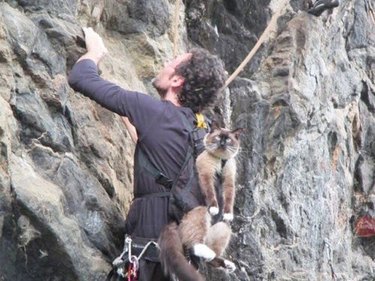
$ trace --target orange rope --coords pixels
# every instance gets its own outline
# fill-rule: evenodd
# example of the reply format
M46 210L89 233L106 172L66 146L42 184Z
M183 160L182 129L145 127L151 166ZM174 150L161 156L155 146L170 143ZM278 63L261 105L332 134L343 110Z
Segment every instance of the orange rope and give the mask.
M179 49L177 48L179 36L178 35L179 20L180 2L182 0L176 0L175 5L175 11L173 19L173 56L176 57L178 53L177 50Z

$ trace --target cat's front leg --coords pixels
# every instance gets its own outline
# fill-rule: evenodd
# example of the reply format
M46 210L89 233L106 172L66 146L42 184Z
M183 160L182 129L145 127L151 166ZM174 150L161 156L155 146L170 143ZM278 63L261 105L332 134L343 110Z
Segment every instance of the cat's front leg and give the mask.
M223 219L224 221L229 222L233 221L234 217L233 211L234 197L234 196L231 191L235 189L232 187L228 187L226 188L230 190L226 192L225 191L224 198Z
M204 194L206 205L208 208L208 212L213 216L219 213L219 208L218 203L216 198L215 185L214 187L215 181L215 175L218 168L219 163L216 158L204 151L197 157L196 164L199 177L199 182L202 193Z
M213 216L218 214L219 212L219 208L216 196L214 184L214 178L210 175L202 175L202 184L201 188L205 194L206 204L208 207L209 214Z
M223 216L223 220L227 222L229 222L233 221L234 217L233 213L224 213Z
M200 185L205 198L206 204L208 208L210 215L215 215L219 213L219 208L218 203L216 199L216 196L214 184L214 178L211 173L205 173L201 172L199 175Z
M224 169L224 175L223 190L224 194L223 195L224 199L223 206L223 217L224 221L231 222L234 218L233 211L235 195L235 182L236 168L234 159L229 159Z

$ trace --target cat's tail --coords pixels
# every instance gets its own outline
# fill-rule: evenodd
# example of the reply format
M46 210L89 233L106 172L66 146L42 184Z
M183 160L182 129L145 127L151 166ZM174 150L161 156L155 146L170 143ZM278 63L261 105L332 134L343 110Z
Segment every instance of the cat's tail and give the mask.
M190 281L204 281L203 277L199 274L195 268L189 263L184 255L183 245L180 238L177 227L177 224L173 222L167 225L163 230L160 235L158 242L160 250L160 260L164 270L166 274L175 275L179 280Z

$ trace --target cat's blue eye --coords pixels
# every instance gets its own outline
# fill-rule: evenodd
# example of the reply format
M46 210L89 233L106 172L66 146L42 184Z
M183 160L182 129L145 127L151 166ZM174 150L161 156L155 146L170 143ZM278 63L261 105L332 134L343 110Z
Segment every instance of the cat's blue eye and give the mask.
M228 143L232 142L232 140L228 138L226 141Z

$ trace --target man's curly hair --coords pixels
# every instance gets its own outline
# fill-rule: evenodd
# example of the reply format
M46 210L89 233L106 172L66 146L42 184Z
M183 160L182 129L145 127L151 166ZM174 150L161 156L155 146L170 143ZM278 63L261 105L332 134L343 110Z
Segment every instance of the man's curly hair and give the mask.
M226 75L223 63L218 57L211 54L206 50L199 48L195 48L189 51L192 55L190 59L180 64L176 69L176 73L184 77L184 82L183 87L178 96L179 101L182 106L191 108L195 113L200 112L215 102L219 93L225 82Z

